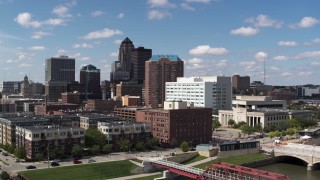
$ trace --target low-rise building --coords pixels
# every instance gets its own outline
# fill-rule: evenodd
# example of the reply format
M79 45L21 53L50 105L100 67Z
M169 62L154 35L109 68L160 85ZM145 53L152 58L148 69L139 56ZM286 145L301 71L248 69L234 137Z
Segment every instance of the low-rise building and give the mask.
M48 157L50 152L54 152L55 149L59 149L65 154L70 154L73 146L78 144L80 147L84 147L85 140L84 135L85 137L85 130L81 128L73 127L65 127L50 125L45 126L41 125L42 126L17 126L15 134L16 136L16 146L17 148L21 147L25 148L26 152L26 157L30 159L36 158L37 154L41 155L43 157Z
M246 122L250 126L256 126L260 124L263 127L273 125L277 126L289 119L292 119L299 116L308 119L312 119L312 111L288 110L286 108L286 102L283 100L272 100L271 97L265 96L237 96L237 100L233 100L233 110L219 110L219 120L222 126L227 126L229 120L233 120L237 123L242 122Z
M87 102L86 107L84 107L88 110L104 112L113 112L115 106L120 107L122 106L122 102L117 100L111 100L93 99L89 99Z
M138 110L147 109L145 108L139 107L141 108L135 107L115 107L114 110L114 115L120 119L123 120L136 120L136 111Z
M130 107L135 106L136 106L136 107L141 105L141 96L132 96L124 95L126 96L122 96L122 106Z
M204 143L208 143L212 138L212 108L193 108L187 106L187 102L177 101L164 101L164 109L149 109L137 110L136 117L137 122L150 122L152 126L152 131L153 137L157 138L161 146L166 146L175 147L179 146L181 142L186 141L193 145Z
M130 140L130 143L134 144L138 142L144 142L152 137L151 128L151 123L143 123L127 121L112 121L108 122L98 122L98 130L104 134L108 143L116 145L116 144L121 138Z
M119 119L113 116L109 116L104 114L91 114L93 115L81 116L80 117L80 127L86 129L86 130L90 128L97 128L98 124L98 122L105 122L117 120Z

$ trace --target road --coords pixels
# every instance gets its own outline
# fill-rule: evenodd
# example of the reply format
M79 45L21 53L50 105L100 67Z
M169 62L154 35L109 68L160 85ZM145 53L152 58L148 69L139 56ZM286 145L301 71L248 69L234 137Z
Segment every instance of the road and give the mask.
M179 153L183 152L178 148L174 148L176 149L167 149L151 151L137 152L128 153L124 152L112 153L109 155L90 156L84 157L81 160L83 164L87 164L89 159L94 159L97 163L101 162L116 161L128 159L133 158L138 158L142 159L146 158L162 156L168 156L172 153ZM15 162L15 157L11 155L7 156L3 156L0 152L0 163L1 169L13 174L17 172L27 170L26 166L30 165L34 165L38 169L51 168L55 168L50 166L48 166L48 162L47 161L35 162ZM60 166L67 166L74 165L72 159L70 158L71 159L67 159L60 162Z

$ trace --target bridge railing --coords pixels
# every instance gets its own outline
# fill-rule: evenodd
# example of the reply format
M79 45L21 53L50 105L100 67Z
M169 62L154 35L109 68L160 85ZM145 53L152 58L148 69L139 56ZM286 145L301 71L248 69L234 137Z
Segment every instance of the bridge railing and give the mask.
M297 146L275 146L269 147L271 146L265 146L261 147L261 150L265 151L270 153L271 152L288 154L292 155L309 157L318 158L320 158L320 151L319 147L311 146L304 146L302 145L301 147L296 145Z

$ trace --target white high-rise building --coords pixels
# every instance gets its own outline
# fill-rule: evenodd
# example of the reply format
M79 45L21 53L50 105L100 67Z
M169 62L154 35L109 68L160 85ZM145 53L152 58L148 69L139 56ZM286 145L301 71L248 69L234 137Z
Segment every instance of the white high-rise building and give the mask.
M211 108L214 110L231 109L232 99L232 88L231 77L217 76L212 76L208 77L178 77L176 82L166 82L166 90L165 97L166 101L170 101L175 100L180 101L185 101L189 104L193 103L195 107L202 107Z

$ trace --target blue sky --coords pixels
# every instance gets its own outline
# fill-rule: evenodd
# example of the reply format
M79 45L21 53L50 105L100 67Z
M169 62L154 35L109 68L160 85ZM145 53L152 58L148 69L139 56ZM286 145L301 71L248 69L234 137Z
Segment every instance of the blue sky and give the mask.
M263 81L264 59L266 66L266 84L279 85L319 84L320 52L320 1L314 0L242 0L98 0L58 0L54 1L34 0L0 0L0 81L9 81L22 80L26 73L32 81L44 83L44 63L47 58L65 55L76 58L77 80L79 76L79 70L82 65L91 64L102 70L101 79L108 81L111 63L117 59L119 44L125 37L129 37L136 47L141 46L153 49L153 54L175 54L185 61L185 76L198 76L223 75L230 76L234 74L249 75L251 79Z

